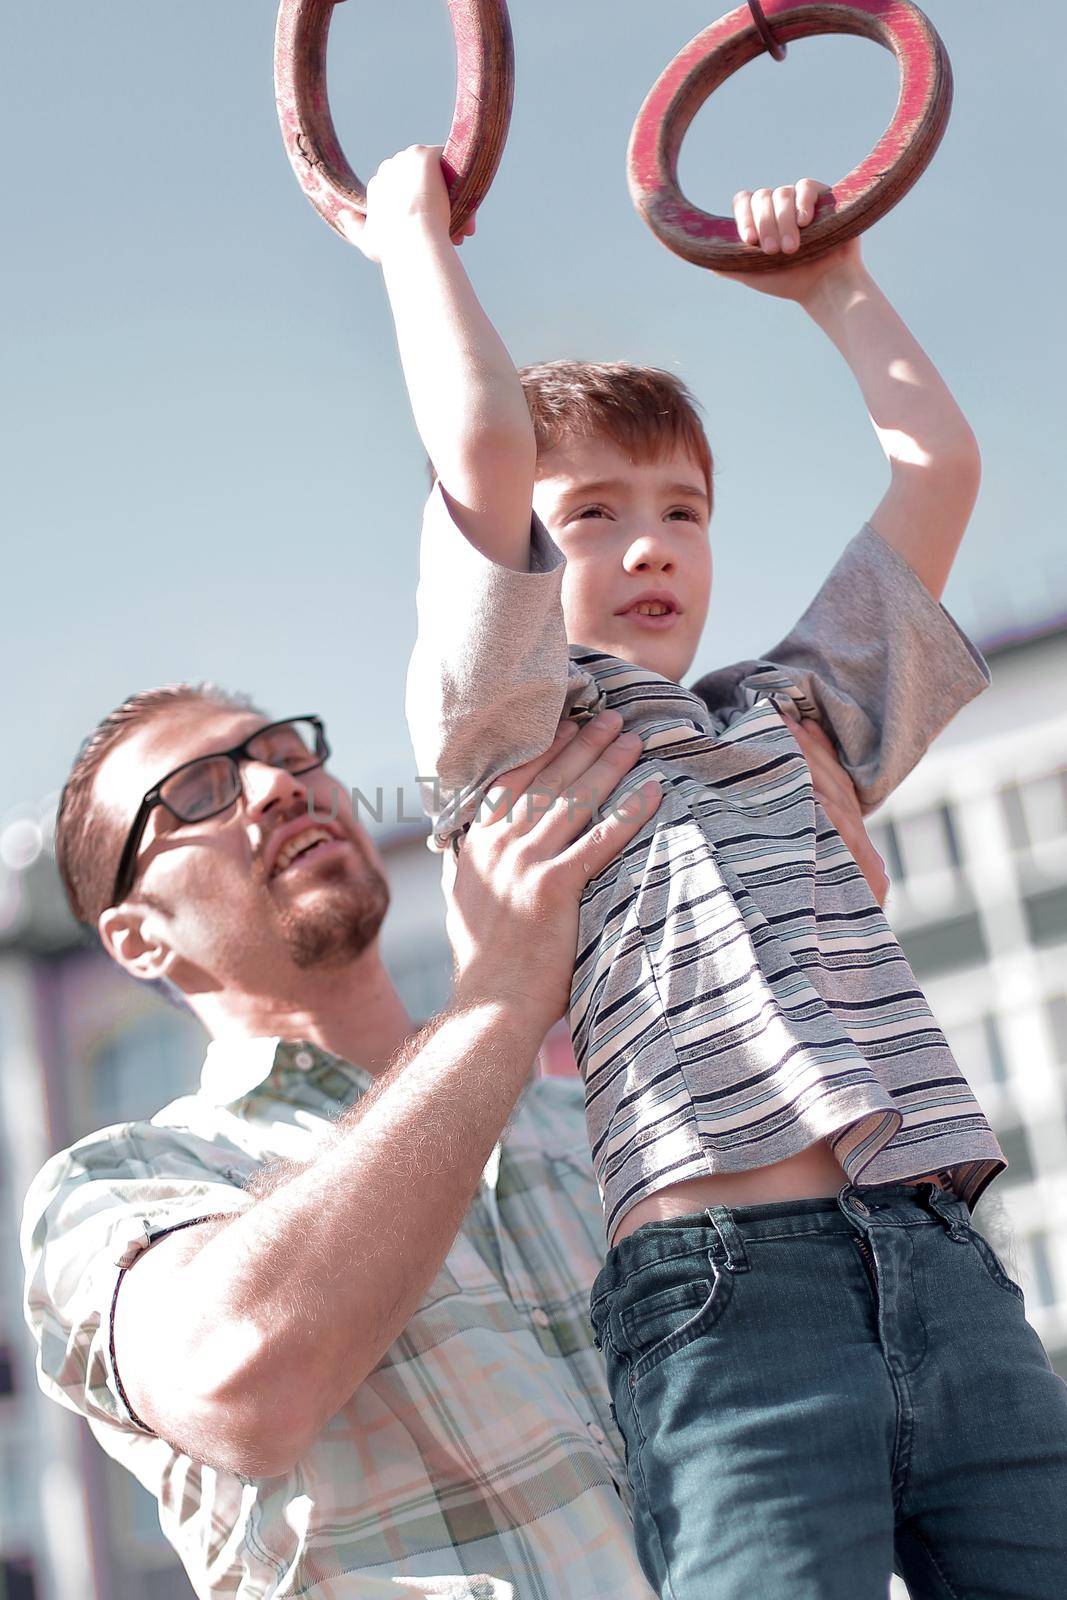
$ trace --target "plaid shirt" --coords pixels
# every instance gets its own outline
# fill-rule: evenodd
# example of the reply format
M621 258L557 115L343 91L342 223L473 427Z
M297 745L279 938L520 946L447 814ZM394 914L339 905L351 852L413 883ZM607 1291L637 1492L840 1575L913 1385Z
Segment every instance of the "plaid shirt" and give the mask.
M585 1138L582 1087L576 1080L532 1079L491 1162L447 1260L402 1335L288 1475L251 1482L192 1460L146 1429L127 1406L111 1348L111 1315L122 1275L146 1244L184 1223L249 1206L244 1185L263 1162L312 1159L333 1118L371 1086L371 1075L308 1045L261 1039L210 1046L199 1093L176 1102L147 1123L121 1125L88 1137L46 1163L27 1196L22 1243L27 1269L27 1318L39 1348L39 1381L46 1394L85 1416L98 1442L158 1497L162 1529L180 1555L198 1596L316 1596L323 1600L397 1600L429 1596L466 1600L651 1600L633 1550L622 1454L587 1316L588 1291L604 1255L603 1220Z

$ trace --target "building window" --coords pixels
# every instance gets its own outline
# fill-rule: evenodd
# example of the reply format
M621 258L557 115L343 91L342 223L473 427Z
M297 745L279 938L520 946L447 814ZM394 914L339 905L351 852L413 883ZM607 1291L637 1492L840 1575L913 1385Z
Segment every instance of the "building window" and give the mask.
M33 1564L28 1558L22 1559L11 1557L0 1558L0 1600L36 1600L37 1592Z
M1036 1234L1029 1241L1032 1269L1032 1286L1037 1303L1043 1308L1052 1308L1059 1302L1046 1235Z
M1010 785L1001 791L1002 804L1013 849L1020 851L1067 836L1067 769L1063 769L1020 785Z
M997 1019L993 1014L987 1014L972 1021L954 1026L948 1032L948 1041L961 1070L980 1100L990 1088L1001 1089L1008 1084L1009 1074Z
M1026 851L1029 847L1029 837L1022 805L1021 793L1016 785L1009 785L1002 790L1000 796L1002 808L1011 846L1014 851Z
M1067 996L1055 996L1046 1003L1046 1014L1052 1041L1054 1058L1059 1062L1067 1064Z
M914 929L899 938L901 947L917 978L922 980L953 969L986 964L988 953L980 921L976 913Z
M1061 770L1022 786L1022 799L1028 832L1032 843L1039 844L1060 838L1067 834L1067 771Z
M1027 897L1023 903L1030 941L1035 945L1049 945L1067 941L1067 888L1058 888Z
M1000 1087L1008 1082L1008 1070L996 1017L987 1013L982 1020L983 1039L989 1070L990 1079Z
M1008 1169L1002 1180L1006 1183L1025 1183L1033 1180L1035 1171L1025 1130L1020 1126L1012 1128L1000 1128L996 1130L997 1138L1008 1164Z
M958 835L948 806L940 806L926 811L897 819L895 824L899 853L903 860L904 875L909 878L960 869L961 855Z
M168 1102L196 1090L202 1061L202 1041L192 1019L172 1010L162 1008L127 1025L95 1053L92 1063L92 1108L96 1126L104 1127L127 1121L146 1120Z
M902 884L905 879L905 872L895 825L891 822L883 822L870 825L868 831L875 848L884 861L891 884Z

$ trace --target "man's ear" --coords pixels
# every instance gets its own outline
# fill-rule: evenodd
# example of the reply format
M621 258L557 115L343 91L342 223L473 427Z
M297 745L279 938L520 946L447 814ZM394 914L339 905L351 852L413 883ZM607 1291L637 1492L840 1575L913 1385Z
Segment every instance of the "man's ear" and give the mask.
M152 909L126 902L101 912L97 925L100 939L111 958L132 976L151 983L167 976L176 959L174 952L164 939L158 916Z

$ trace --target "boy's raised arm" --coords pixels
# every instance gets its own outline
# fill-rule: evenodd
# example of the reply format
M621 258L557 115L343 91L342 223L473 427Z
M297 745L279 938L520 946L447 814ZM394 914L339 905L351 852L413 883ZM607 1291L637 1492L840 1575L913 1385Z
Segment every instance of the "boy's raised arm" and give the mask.
M869 520L876 532L904 559L935 598L940 598L979 491L981 464L976 438L940 375L865 268L857 239L818 260L743 280L753 288L798 302L839 348L859 384L874 427L891 467L891 484ZM789 255L798 247L800 231L812 219L820 185L807 178L794 187L738 193L733 208L742 240Z
M396 328L400 357L417 427L458 526L474 546L493 561L523 572L528 569L535 456L534 432L519 380L507 351L474 294L449 233L450 206L437 147L414 146L384 163L368 186L367 220L353 219L348 235L367 257L380 262Z

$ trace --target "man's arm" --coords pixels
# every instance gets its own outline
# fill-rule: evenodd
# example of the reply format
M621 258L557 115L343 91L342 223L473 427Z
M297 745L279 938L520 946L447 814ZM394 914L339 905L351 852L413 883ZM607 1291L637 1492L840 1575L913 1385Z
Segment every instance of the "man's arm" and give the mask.
M974 435L940 375L863 265L858 239L851 241L815 262L742 279L754 289L798 302L840 350L859 384L874 428L891 467L890 486L869 520L877 533L904 559L936 599L941 596L978 493L981 471L980 455ZM794 187L738 193L733 206L741 238L771 253L791 254L798 246L801 230L811 221L822 186L807 178Z
M453 1002L338 1127L334 1143L309 1167L277 1171L263 1183L258 1201L235 1219L174 1232L141 1255L121 1283L115 1318L116 1365L135 1411L156 1431L194 1457L253 1478L277 1475L295 1463L323 1425L346 1401L404 1327L449 1250L495 1142L506 1124L548 1028L565 1008L577 934L578 902L584 885L626 845L659 801L655 783L643 785L639 804L586 828L591 812L570 800L577 787L593 808L605 801L640 752L636 736L617 737L621 720L609 713L581 730L567 723L549 752L510 777L504 803L474 822L461 854L451 916L458 969ZM536 780L537 805L512 804Z
M366 223L352 219L347 234L368 257L380 262L395 324L398 347L416 425L460 529L491 560L524 572L528 567L532 493L536 455L533 429L525 399L510 356L478 301L449 235L449 198L441 169L439 148L414 146L384 163L368 186Z

